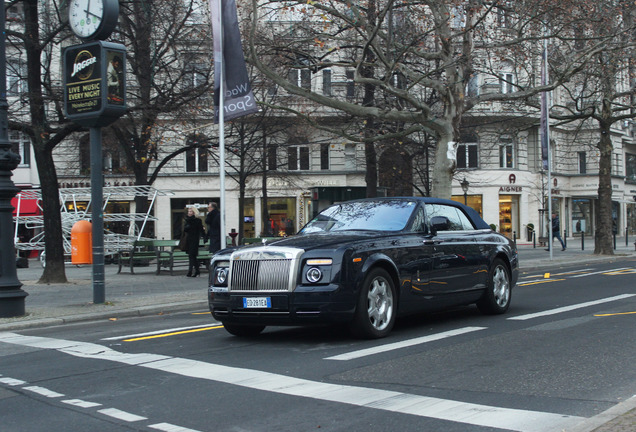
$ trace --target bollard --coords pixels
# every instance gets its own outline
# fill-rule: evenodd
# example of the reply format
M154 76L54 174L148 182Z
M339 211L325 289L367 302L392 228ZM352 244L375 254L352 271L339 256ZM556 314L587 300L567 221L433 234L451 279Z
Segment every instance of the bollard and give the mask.
M625 245L627 248L628 244L628 229L626 226L625 231Z
M513 231L513 242L516 246L516 231Z
M533 248L536 248L536 234L533 230L532 235Z
M616 249L616 233L613 233L613 247L615 251Z
M564 229L563 241L564 243L565 248L567 248L567 236L568 232L567 229Z
M584 250L585 249L584 244L584 233L582 230L581 235L581 250Z

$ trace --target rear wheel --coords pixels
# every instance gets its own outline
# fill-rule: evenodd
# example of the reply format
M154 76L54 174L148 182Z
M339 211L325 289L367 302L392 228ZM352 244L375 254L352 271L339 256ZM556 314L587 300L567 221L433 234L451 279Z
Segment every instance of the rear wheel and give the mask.
M265 328L267 326L251 325L243 325L224 323L223 325L227 332L233 335L241 337L250 337L259 335Z
M509 307L511 299L511 290L510 275L507 267L501 259L495 259L489 272L488 279L488 284L485 292L481 299L477 302L477 306L482 313L489 314L502 314L506 312Z
M379 268L375 268L365 278L359 297L354 320L351 325L352 332L357 336L370 339L383 337L389 334L393 327L396 316L396 306L395 308L396 294L395 287L392 279L388 273L383 269Z

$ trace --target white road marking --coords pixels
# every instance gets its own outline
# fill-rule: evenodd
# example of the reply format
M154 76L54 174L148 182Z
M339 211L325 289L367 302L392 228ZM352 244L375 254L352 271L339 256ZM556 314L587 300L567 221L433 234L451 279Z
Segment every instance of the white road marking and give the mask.
M466 327L459 329L453 330L440 333L388 344L366 349L351 352L330 357L324 358L327 360L349 360L380 353L411 346L435 341L454 336L476 331L486 329L485 327Z
M174 425L167 423L157 423L159 424L150 425L147 427L151 428L166 432L200 432L193 429L186 428Z
M46 397L53 398L62 397L65 395L47 389L42 387L36 386L29 386L27 387L23 387L24 389L41 395Z
M90 408L94 407L101 406L101 404L93 402L86 401L79 399L67 399L69 400L64 400L61 402L71 405L76 406L82 408Z
M0 332L0 342L45 349L54 349L64 353L78 357L105 360L157 370L189 377L221 382L253 389L358 406L481 426L523 432L543 432L547 430L562 430L573 426L585 419L581 417L518 409L513 409L461 402L379 389L333 384L313 381L260 371L219 365L188 359L150 354L132 354L122 353L97 344L39 337L25 336L9 332Z
M221 323L207 323L209 324L188 327L184 327L168 329L161 330L150 332L111 337L100 339L105 341L116 340L120 340L140 337L149 336L166 333L170 333L195 329L214 326L215 325L221 325Z
M507 318L509 320L526 320L546 316L553 315L578 309L596 305L620 300L631 297L636 296L636 294L624 294L608 298L567 306L549 310L530 314L523 315Z
M98 410L99 413L124 421L130 422L134 422L143 420L147 420L147 418L113 408L107 408Z
M571 278L576 278L589 276L594 275L607 273L614 272L622 270L630 269L628 268L616 268L618 269L605 270L594 272L577 275L571 276Z
M26 382L21 380L11 378L7 377L3 377L5 378L0 378L0 383L6 384L12 386L16 386L26 384Z

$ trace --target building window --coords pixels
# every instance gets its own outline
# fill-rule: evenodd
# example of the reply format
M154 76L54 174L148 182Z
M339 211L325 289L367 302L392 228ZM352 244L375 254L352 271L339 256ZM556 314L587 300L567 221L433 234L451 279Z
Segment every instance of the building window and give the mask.
M578 152L578 170L579 174L586 174L587 171L586 166L586 152Z
M511 140L505 139L500 143L499 152L499 164L500 168L514 168L514 146Z
M345 170L348 170L352 171L356 169L356 144L345 144L344 148L345 166Z
M288 149L288 169L291 171L305 170L309 170L309 148L305 146L289 146Z
M122 167L120 156L118 151L104 151L103 158L103 168L104 172L112 173L115 172L119 172Z
M500 75L500 89L501 93L506 94L514 92L514 77L513 73L509 72L502 72Z
M323 95L327 96L331 96L332 94L332 72L330 69L326 69L322 71L322 89Z
M478 147L477 143L466 143L464 144L459 144L457 150L457 168L478 168Z
M466 22L466 15L463 6L453 6L451 9L451 16L450 25L452 29L458 29L465 28Z
M329 168L329 154L330 144L321 144L321 151L320 156L321 170L328 170Z
M346 73L346 97L349 99L353 99L355 96L355 85L354 81L355 73L353 70L347 70Z
M277 146L271 145L267 147L267 166L268 170L272 171L276 171L278 166L277 161Z
M26 69L25 65L22 61L15 59L8 59L6 66L6 85L7 95L12 96L18 96L27 90L26 73Z
M513 24L513 19L514 15L513 10L513 1L505 1L499 6L497 6L497 21L500 27L508 28L512 28Z
M471 75L468 82L466 86L466 92L467 96L471 97L475 97L480 95L480 75L476 73Z
M636 154L634 154L626 153L626 180L636 182Z
M289 72L288 79L291 83L299 87L310 90L311 88L311 71L308 69L291 69Z
M11 144L11 148L12 152L13 152L21 157L19 167L30 167L30 153L31 142L28 136L18 131L9 131L9 140Z
M616 153L614 155L614 162L612 168L612 174L615 175L620 175L621 164L620 161L620 154Z
M193 61L187 61L185 66L184 77L184 89L189 90L196 89L196 88L207 84L207 65L204 63Z
M186 146L191 147L186 152L186 172L208 172L208 154L206 146L204 146L206 139L202 136L194 135L187 138Z

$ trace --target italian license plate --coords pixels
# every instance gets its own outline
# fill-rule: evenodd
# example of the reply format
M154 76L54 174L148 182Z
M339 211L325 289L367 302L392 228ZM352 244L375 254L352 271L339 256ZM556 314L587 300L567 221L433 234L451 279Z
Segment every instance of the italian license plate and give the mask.
M243 297L243 308L271 308L271 297Z

